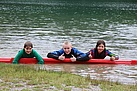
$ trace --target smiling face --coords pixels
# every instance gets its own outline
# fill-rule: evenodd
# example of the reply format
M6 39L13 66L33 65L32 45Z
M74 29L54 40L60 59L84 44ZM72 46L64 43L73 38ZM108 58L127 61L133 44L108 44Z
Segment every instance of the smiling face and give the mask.
M33 44L29 41L27 41L24 45L24 49L27 54L30 54L32 52Z
M72 47L71 43L67 42L63 44L63 49L66 54L69 54L71 51Z
M27 54L30 54L32 51L32 47L30 46L26 46L24 49Z
M106 47L102 44L101 44L97 47L98 53L104 52L103 51L105 48Z

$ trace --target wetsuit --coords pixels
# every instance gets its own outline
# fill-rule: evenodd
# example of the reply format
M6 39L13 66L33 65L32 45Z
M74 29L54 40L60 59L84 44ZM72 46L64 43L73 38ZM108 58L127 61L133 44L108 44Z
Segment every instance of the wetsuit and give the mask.
M106 56L113 57L111 56L115 57L116 60L118 60L118 56L116 56L116 55L112 53L108 50L106 48L100 53L99 54L96 48L94 48L90 50L87 54L87 55L91 54L93 59L104 59Z
M63 53L65 57L66 58L70 58L74 56L72 56L73 54L76 59L76 61L88 61L89 60L86 56L86 54L76 49L77 48L72 48L70 53L68 54L65 53L63 49L56 51L48 53L47 57L51 58L58 59L60 55L61 56Z

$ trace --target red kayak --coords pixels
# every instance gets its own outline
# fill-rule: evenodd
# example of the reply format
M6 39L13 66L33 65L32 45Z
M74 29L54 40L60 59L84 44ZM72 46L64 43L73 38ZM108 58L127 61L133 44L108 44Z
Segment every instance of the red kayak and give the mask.
M121 60L123 59L119 60L121 59L113 61L112 61L104 59L90 59L89 61L83 62L75 61L77 62L71 62L71 60L70 59L66 59L63 61L58 60L50 58L42 58L44 59L44 63L47 64L53 64L66 63L81 64L127 64L131 65L129 64L133 65L137 65L137 60ZM19 61L19 63L24 64L36 64L37 62L38 61L34 58L21 58ZM3 63L12 63L12 62L14 58L0 58L0 62Z

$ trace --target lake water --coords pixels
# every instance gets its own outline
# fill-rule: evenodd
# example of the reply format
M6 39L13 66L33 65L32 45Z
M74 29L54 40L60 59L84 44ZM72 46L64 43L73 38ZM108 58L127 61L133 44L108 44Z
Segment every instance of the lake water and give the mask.
M48 52L60 49L62 44L65 40L69 40L72 42L73 46L82 51L85 52L89 51L91 48L95 47L97 40L104 39L106 42L107 49L116 54L119 55L120 59L137 59L137 18L137 1L135 0L91 0L34 0L0 0L0 57L14 57L21 48L22 50L24 42L31 41L34 45L34 49L37 50L42 57L46 57ZM69 71L76 73L83 76L83 75L90 74L91 78L95 79L102 78L108 79L114 81L112 80L118 81L117 80L123 83L137 83L137 67L133 65L132 66L126 65L71 65L68 66L71 68L75 67L76 68ZM55 64L55 69L58 68ZM58 66L62 68L62 65Z

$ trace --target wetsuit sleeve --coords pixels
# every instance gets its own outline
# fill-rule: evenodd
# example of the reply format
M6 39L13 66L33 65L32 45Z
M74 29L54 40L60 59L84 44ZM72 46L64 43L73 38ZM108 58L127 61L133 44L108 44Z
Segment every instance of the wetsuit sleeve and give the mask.
M57 55L52 53L48 53L47 56L49 58L59 59L57 58L60 56Z
M49 58L51 58L58 59L60 55L62 55L64 52L62 48L61 50L48 53L47 56Z
M44 64L44 60L43 59L38 53L39 52L36 52L33 48L33 53L37 60L38 60L38 64Z
M115 60L118 60L120 58L118 56L112 53L108 50L106 50L107 56L113 57L111 56L115 57Z
M106 50L107 56L111 56L110 57L114 56L115 58L115 54L112 53L108 50Z
M74 53L74 55L78 55L77 56L76 60L79 61L88 61L89 59L86 53L84 53L74 48L73 47Z
M76 60L79 61L88 61L90 59L87 55L83 57L77 57Z
M17 54L12 62L14 64L18 64L18 62L22 56L23 54L23 49L19 51L18 54Z

